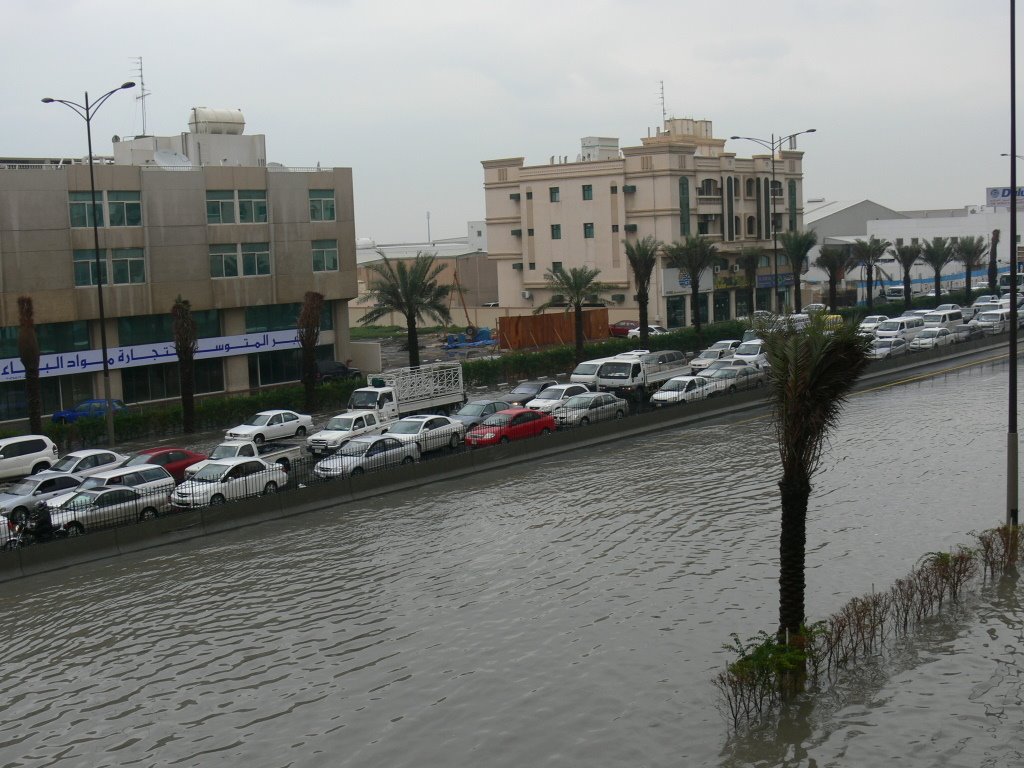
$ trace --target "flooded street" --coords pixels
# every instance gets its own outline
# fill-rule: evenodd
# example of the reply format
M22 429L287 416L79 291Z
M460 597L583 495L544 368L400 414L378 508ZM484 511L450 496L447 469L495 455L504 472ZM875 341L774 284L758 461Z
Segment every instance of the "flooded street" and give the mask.
M910 642L788 715L778 729L733 739L716 709L710 678L732 657L721 650L733 631L746 638L777 623L778 460L769 420L742 416L734 423L662 432L332 510L4 585L2 607L7 640L0 680L0 766L199 765L306 766L587 766L796 765L1007 766L1022 762L1022 611L1013 581L987 588L966 606L932 621ZM1004 511L1006 364L854 396L815 479L808 524L807 610L811 619L821 619L855 595L889 586L927 552L971 543L970 532L1002 523Z

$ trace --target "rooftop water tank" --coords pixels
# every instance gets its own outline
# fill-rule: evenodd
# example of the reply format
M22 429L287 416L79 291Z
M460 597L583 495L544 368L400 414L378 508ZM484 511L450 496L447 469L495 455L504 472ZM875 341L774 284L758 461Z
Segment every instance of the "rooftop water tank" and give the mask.
M245 122L242 112L238 109L219 109L204 107L193 107L190 112L189 126L190 132L204 134L221 134L240 135L244 132Z

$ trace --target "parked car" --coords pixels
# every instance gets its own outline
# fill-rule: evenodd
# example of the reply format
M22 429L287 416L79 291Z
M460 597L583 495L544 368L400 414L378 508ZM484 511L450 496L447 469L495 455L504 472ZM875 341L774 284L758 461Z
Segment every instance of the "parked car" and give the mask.
M117 467L85 477L77 487L61 496L54 496L48 503L54 509L60 507L79 491L91 490L106 487L130 487L151 498L151 503L161 512L166 510L170 502L170 495L176 484L174 479L165 468L153 465L137 465L130 467Z
M955 303L947 303L938 305L934 310L935 312L958 311L962 310L961 306Z
M363 434L383 434L397 421L393 419L382 419L379 413L369 410L350 410L332 417L327 422L322 430L316 432L307 439L306 446L308 451L315 454L328 454L338 449L350 439Z
M121 454L103 449L85 449L69 453L53 464L49 469L45 470L45 474L63 473L76 475L83 477L95 474L121 465L128 458Z
M622 418L630 412L626 401L609 393L588 392L573 396L561 403L553 413L554 418L558 427L585 426L596 422Z
M230 440L251 440L257 444L263 443L267 440L285 438L294 436L303 437L312 427L312 419L309 415L299 414L289 410L269 410L259 412L242 424L227 430L226 437Z
M713 361L717 361L733 355L735 350L729 350L721 349L706 349L701 352L695 357L689 361L692 375L695 375L709 366Z
M874 336L874 333L880 323L890 320L887 315L867 315L861 322L858 327L858 333L869 336Z
M803 306L803 312L808 315L813 314L819 312L824 312L827 308L825 304L819 303L812 303Z
M884 359L906 355L908 350L908 342L901 338L895 337L875 339L867 353L868 359Z
M200 453L182 448L148 448L133 454L122 466L129 467L141 465L154 465L162 467L173 477L176 482L183 482L185 475L185 470L189 467L208 458L206 454Z
M389 434L387 435L365 435L356 437L349 441L335 454L318 462L314 468L314 474L321 479L330 479L345 476L355 477L369 471L386 469L412 463L419 459L421 453L415 442L404 442Z
M512 407L509 402L502 400L493 400L486 399L469 402L451 417L465 424L467 430L481 423L488 417L498 411Z
M63 528L71 535L79 535L90 529L141 521L157 517L160 513L155 499L150 495L131 488L117 487L105 487L97 489L78 491L60 506L55 508L48 502L52 523L55 528Z
M557 425L551 414L524 408L510 408L493 414L481 424L468 432L465 439L468 446L475 447L497 444L547 434L555 430Z
M582 384L571 384L561 384L543 389L537 396L526 403L526 407L550 413L560 406L571 397L588 392L588 387Z
M522 382L501 399L510 403L512 407L523 407L528 402L537 396L537 394L547 388L558 384L557 380L551 379L542 379Z
M12 478L36 473L48 469L57 460L58 454L57 448L50 438L42 435L26 435L15 437L0 438L0 479Z
M327 383L338 380L359 379L363 379L363 374L361 370L350 367L346 364L342 362L321 360L317 362L316 380L321 383Z
M767 373L765 369L752 365L729 366L703 372L702 376L710 382L712 390L708 395L709 397L717 394L726 393L758 388L765 385L767 381Z
M38 475L30 476L9 484L0 491L0 513L8 518L8 529L13 515L25 513L40 503L64 494L77 488L81 481L78 476L65 474L46 476Z
M648 336L663 335L670 333L668 329L662 326L654 325L648 325L647 330ZM640 326L630 329L627 333L627 338L635 339L640 337Z
M598 358L584 361L579 363L572 372L569 379L570 383L574 383L583 384L592 391L596 391L597 385L598 371L603 363L613 359L614 358Z
M660 407L705 399L712 390L709 384L709 380L700 375L686 375L672 378L663 384L651 397L650 401L653 406Z
M724 340L720 340L713 343L708 349L711 350L725 350L728 352L733 352L742 344L742 340L729 339Z
M719 360L712 361L699 375L706 375L712 371L730 367L739 368L744 368L751 367L751 363L746 360L739 359L732 357L727 357Z
M971 341L985 336L983 329L976 325L972 325L965 323L955 327L952 331L958 342L962 342Z
M438 415L412 415L392 423L386 433L404 443L414 443L421 453L447 448L456 449L461 442L466 432L465 424L455 419Z
M973 325L980 328L988 335L994 335L1008 330L1011 322L1009 309L993 309L991 310L984 310L975 315L974 318L969 321L969 325Z
M908 345L908 351L912 352L926 350L948 345L955 342L955 336L945 327L937 328L926 328L919 333Z
M288 475L279 464L269 464L260 458L240 457L209 462L193 476L177 487L170 496L173 506L191 508L222 504L229 501L274 493L287 484Z
M622 320L608 326L609 335L615 337L626 337L629 331L639 327L639 322L632 320Z
M51 417L52 423L63 424L75 423L79 418L100 418L106 416L107 408L107 403L105 399L89 399L80 402L71 408L54 412ZM127 409L123 401L116 399L111 399L111 408L116 413Z
M753 339L743 343L735 351L733 355L736 360L743 360L759 367L767 365L767 355L764 348L764 341L760 339Z

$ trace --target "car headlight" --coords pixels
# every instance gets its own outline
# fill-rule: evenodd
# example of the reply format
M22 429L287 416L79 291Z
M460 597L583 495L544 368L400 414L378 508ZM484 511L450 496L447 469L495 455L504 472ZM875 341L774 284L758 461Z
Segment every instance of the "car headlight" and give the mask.
M496 433L492 432L488 432L483 435L484 440L485 439L493 439L497 436Z

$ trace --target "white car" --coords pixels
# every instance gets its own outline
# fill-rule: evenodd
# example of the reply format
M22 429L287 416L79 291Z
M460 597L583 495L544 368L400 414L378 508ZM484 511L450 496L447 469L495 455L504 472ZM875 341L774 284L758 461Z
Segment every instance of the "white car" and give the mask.
M885 315L867 315L861 322L858 327L858 333L862 335L873 337L876 329L882 322L889 320L889 317Z
M648 325L647 330L648 336L661 335L671 333L668 329L664 327L655 325ZM635 339L640 337L640 328L632 328L627 333L627 338Z
M714 342L708 349L711 350L725 350L729 352L732 352L742 344L742 340L729 339Z
M577 383L572 383L549 387L539 393L531 400L527 402L525 406L531 409L549 413L553 412L570 398L580 394L584 394L590 391L586 385Z
M229 501L274 493L287 484L288 475L279 464L269 464L261 459L248 457L212 461L175 489L171 495L171 503L177 507L191 508L222 504Z
M650 401L653 406L658 407L706 399L714 389L707 378L700 376L691 376L674 377L663 384L660 389L653 394Z
M160 513L159 506L150 495L131 488L119 487L103 487L90 490L78 491L60 507L54 508L47 502L51 515L51 521L54 528L63 528L71 535L79 535L90 529L137 522L157 517Z
M414 463L419 457L421 453L414 442L406 443L389 435L381 436L361 436L354 438L333 455L317 463L314 468L314 474L321 479L329 479L345 476L356 477L368 471L380 470Z
M706 368L713 362L732 356L735 350L717 349L709 348L700 353L689 362L692 374L696 374ZM743 344L736 348L742 348Z
M361 434L380 434L387 431L392 422L384 422L379 419L379 415L372 411L365 410L361 411L351 411L334 416L326 424L323 429L315 433L306 440L307 450L315 454L328 454L336 450L349 440Z
M956 337L946 328L926 328L917 335L908 345L908 350L912 352L935 348L955 343Z
M734 353L733 357L738 360L742 360L759 367L767 365L767 355L764 348L764 341L760 339L752 339L741 344Z
M609 393L589 392L571 397L559 406L553 413L556 423L559 427L578 426L586 426L592 423L613 419L620 419L629 413L629 407L626 401Z
M906 355L907 353L909 344L904 339L896 337L875 339L867 353L868 359L884 359Z
M446 448L456 449L465 437L466 427L461 421L444 416L434 415L414 415L393 422L388 430L387 435L395 438L402 442L415 444L421 453Z
M77 476L65 474L58 474L49 476L32 475L7 485L0 491L0 514L9 518L19 514L25 514L39 503L65 494L76 489L82 480ZM7 531L7 527L5 523L0 528L0 539Z
M103 449L86 449L69 453L54 463L51 467L40 474L48 475L58 473L65 474L72 474L83 477L95 474L120 466L129 457L112 451Z
M270 410L259 412L246 422L228 430L225 437L230 440L251 440L259 445L267 440L284 438L296 436L301 437L305 436L312 427L312 418L308 415L299 414L289 410Z
M165 468L154 465L141 464L128 467L123 466L94 474L84 478L78 486L62 495L55 496L46 503L53 510L60 507L79 491L91 490L107 487L129 487L150 498L153 505L161 512L166 510L169 505L170 495L175 486L175 480Z

